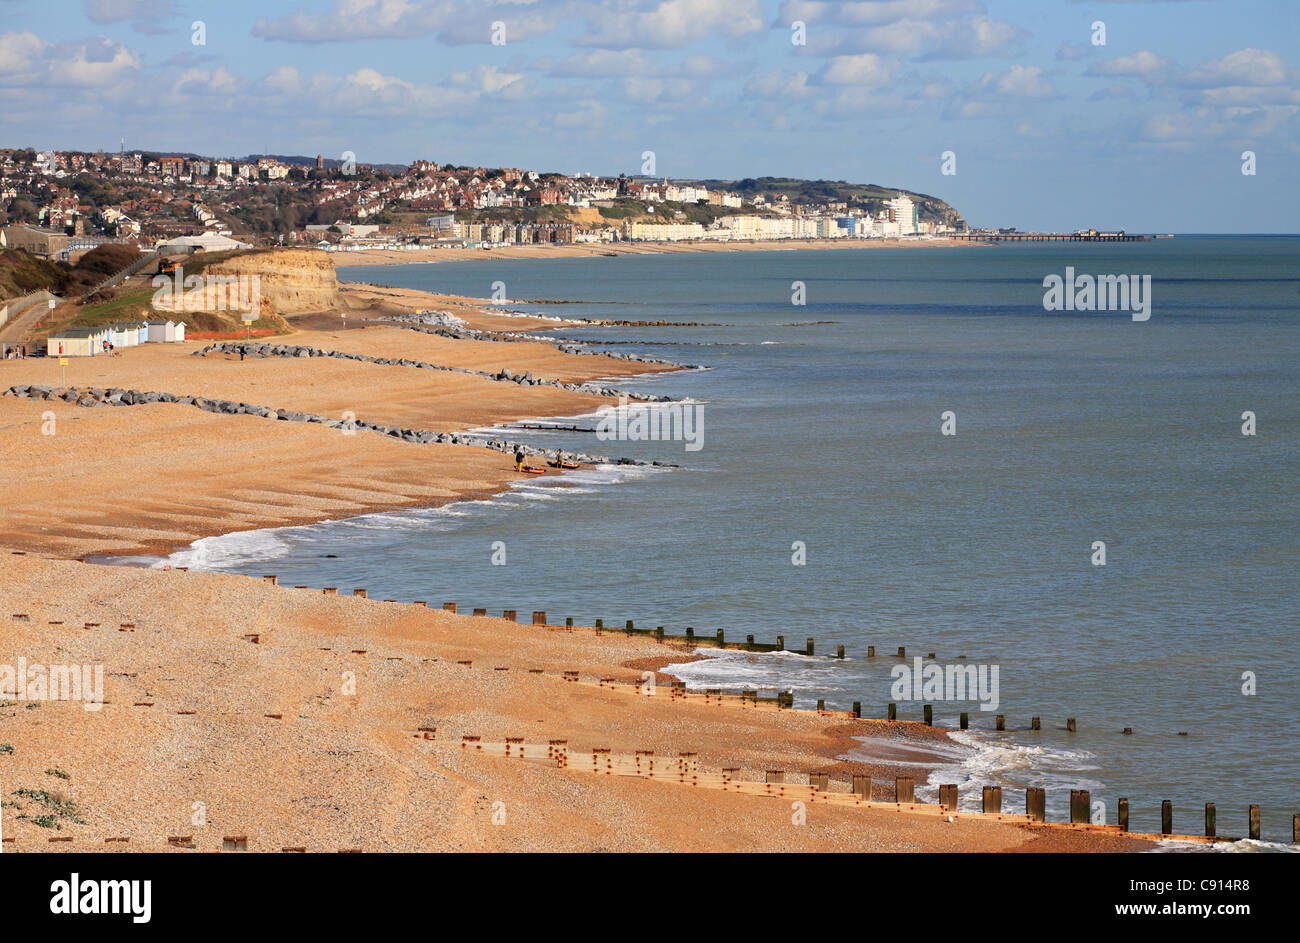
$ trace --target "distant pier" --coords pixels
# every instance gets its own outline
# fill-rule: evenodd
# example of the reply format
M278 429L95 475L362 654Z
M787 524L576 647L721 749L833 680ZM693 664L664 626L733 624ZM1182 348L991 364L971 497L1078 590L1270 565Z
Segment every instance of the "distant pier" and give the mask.
M1129 234L1122 231L1118 232L1041 233L1033 232L970 232L950 235L948 239L987 242L1009 241L1014 242L1059 241L1084 242L1129 242L1150 241L1155 237L1145 234Z

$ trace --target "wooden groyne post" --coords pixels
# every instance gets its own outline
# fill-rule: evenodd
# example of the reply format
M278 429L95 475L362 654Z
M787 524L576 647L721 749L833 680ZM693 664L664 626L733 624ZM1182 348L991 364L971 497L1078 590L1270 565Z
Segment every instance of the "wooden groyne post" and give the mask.
M1072 789L1070 797L1070 824L1087 824L1090 820L1090 791L1084 790Z
M896 802L900 804L909 804L915 802L914 785L914 779L910 777L896 777Z
M1038 787L1028 787L1026 791L1026 813L1031 822L1045 822L1045 789Z

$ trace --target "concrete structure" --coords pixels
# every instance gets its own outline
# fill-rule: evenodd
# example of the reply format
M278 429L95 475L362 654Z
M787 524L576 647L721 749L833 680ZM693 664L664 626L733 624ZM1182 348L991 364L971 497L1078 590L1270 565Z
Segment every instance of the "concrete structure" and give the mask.
M4 226L3 233L5 245L9 248L24 250L33 255L47 258L64 251L68 248L70 237L58 231L27 225Z
M191 235L175 237L158 243L155 247L165 253L191 252L196 250L211 251L221 251L252 248L250 244L244 243L219 234L208 233L201 235Z

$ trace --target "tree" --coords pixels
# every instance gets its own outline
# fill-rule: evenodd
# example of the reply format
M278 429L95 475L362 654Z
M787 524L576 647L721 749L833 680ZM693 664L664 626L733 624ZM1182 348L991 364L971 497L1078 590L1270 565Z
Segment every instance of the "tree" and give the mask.
M39 214L36 206L29 200L22 198L16 198L10 204L8 210L9 217L15 222L24 223L36 222Z

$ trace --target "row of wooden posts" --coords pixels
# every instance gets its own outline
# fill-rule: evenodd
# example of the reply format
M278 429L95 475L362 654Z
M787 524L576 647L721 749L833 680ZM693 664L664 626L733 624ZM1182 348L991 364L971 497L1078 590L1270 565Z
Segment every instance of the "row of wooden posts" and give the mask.
M750 651L786 651L784 636L777 636L777 644L755 643L753 634L746 636L746 643L726 643L723 629L718 629L714 639L696 636L693 627L686 627L685 636L669 636L662 625L653 630L637 630L632 619L628 619L622 633L651 636L660 641L680 641L694 645L713 644L720 648L731 648ZM542 610L532 611L532 624L536 626L548 626L547 613ZM933 704L923 704L923 723L933 727ZM887 720L898 721L897 704L887 704ZM815 651L815 638L808 637L804 651L805 656L813 656ZM959 717L960 730L969 730L969 712L962 712ZM995 718L995 729L1002 732L1006 729L1005 715L999 714ZM510 621L518 621L518 610L503 610L503 618ZM1065 730L1071 733L1077 732L1076 718L1067 718ZM1041 718L1035 715L1031 720L1029 730L1041 731ZM443 602L442 610L457 613L457 602ZM854 701L851 713L856 719L861 717L861 702ZM357 588L353 590L353 597L368 598L368 589ZM602 618L596 618L594 627L597 632L607 631ZM278 586L278 576L271 574L263 576L263 581ZM845 646L839 643L835 657L842 660L845 656ZM338 595L338 587L325 587L322 592L327 595ZM473 616L487 616L487 608L473 608ZM897 659L906 658L906 648L900 645L897 650ZM573 628L575 623L571 616L565 620L565 628ZM816 706L819 711L825 711L825 701L819 699ZM875 657L875 646L868 646L867 657ZM411 604L427 607L429 602L421 600ZM14 614L13 619L26 619L26 614ZM1123 734L1132 734L1132 728L1125 728ZM124 626L123 630L134 630L134 626ZM936 653L928 653L927 658L934 659ZM777 698L778 702L784 702L785 694ZM188 567L177 567L181 571L188 571ZM304 584L295 589L309 589ZM98 625L87 623L87 628ZM385 602L397 602L388 598Z
M620 631L625 634L652 637L660 641L679 641L698 646L712 645L716 647L758 652L789 651L811 656L815 654L815 638L807 637L803 650L786 648L784 635L778 635L775 644L756 642L753 634L746 635L746 642L727 642L723 628L716 630L715 636L697 635L693 627L686 627L684 636L666 634L664 625L652 629L636 629L634 620L628 619L622 629L607 627L601 617L593 620L596 631ZM532 625L549 626L546 610L534 610L532 614ZM518 609L504 609L501 618L518 622ZM441 609L453 613L458 613L458 603L444 602ZM352 590L355 597L368 598L368 590L363 587ZM837 644L835 657L841 660L845 658L845 645ZM487 609L481 607L472 609L473 616L487 616ZM324 587L323 594L338 595L338 587ZM263 580L276 586L278 578L274 575L265 575ZM906 658L906 648L900 645L897 650L897 659ZM867 646L867 657L876 658L875 646ZM574 617L566 617L565 628L574 628ZM428 606L428 601L416 600L411 605ZM936 653L932 652L925 657L935 659ZM310 588L303 585L294 588L305 589ZM398 602L387 598L384 602Z
M658 626L654 630L636 629L634 620L628 619L623 629L607 629L602 618L596 618L594 625L595 631L621 631L625 634L634 634L653 637L660 641L681 641L693 645L712 644L717 647L759 652L786 651L784 636L778 635L776 644L756 643L752 634L747 636L745 643L727 643L723 629L718 629L714 638L696 635L693 627L686 627L684 636L665 635L665 626ZM536 626L549 626L546 610L534 610L532 614L532 624ZM923 707L923 723L933 727L933 706L926 703ZM815 652L815 638L807 637L803 655L813 656ZM891 702L887 707L887 720L898 721L897 704ZM518 611L513 609L503 610L503 619L518 622ZM960 729L969 730L969 712L961 712L959 720ZM457 614L459 604L455 602L443 602L442 610ZM995 719L996 731L1005 731L1005 715L999 714ZM1071 733L1077 732L1076 718L1067 718L1065 730ZM1035 731L1041 730L1041 718L1035 715L1031 720L1029 729ZM854 717L861 718L861 702L854 701L851 713ZM364 588L353 589L353 597L368 598L368 590ZM487 608L473 608L472 615L480 617L487 617ZM838 644L835 657L842 660L845 656L845 645ZM279 583L276 575L264 575L263 580L273 585ZM906 647L898 646L896 658L906 659ZM325 587L322 593L337 596L338 587ZM875 646L867 646L867 657L876 658ZM575 624L573 617L566 617L565 628L573 628ZM825 711L825 700L817 700L817 710ZM411 604L428 607L428 602L421 600ZM925 657L933 659L937 656L932 652ZM1131 734L1131 728L1125 728L1124 733ZM298 590L308 586L296 586ZM786 699L783 694L778 700ZM397 602L390 599L383 602Z
M1092 810L1090 790L1071 789L1068 821L1072 824L1091 824ZM1045 788L1029 786L1026 790L1025 809L1030 821L1045 822ZM982 813L999 815L1002 811L1003 791L1001 786L983 786ZM939 804L944 811L957 811L958 789L956 784L939 785ZM896 802L909 803L914 801L914 781L910 778L899 777L896 781ZM1248 809L1248 839L1259 840L1261 835L1260 806L1251 804ZM1173 835L1173 805L1171 800L1162 800L1160 835ZM1205 822L1205 837L1212 839L1217 837L1217 815L1215 803L1206 803L1204 808ZM1118 827L1121 832L1129 831L1130 808L1128 798L1120 797L1117 802ZM854 775L853 791L865 796L870 796L871 777ZM1293 815L1293 843L1300 843L1300 814ZM768 771L768 781L783 781L783 771ZM822 777L820 788L825 788L825 774L809 774ZM772 780L773 775L781 778Z
M1091 820L1091 800L1089 790L1071 790L1069 821L1073 824L1089 824ZM1045 789L1030 786L1026 791L1026 813L1031 821L1045 822ZM1002 787L984 786L982 811L987 814L1000 814L1002 810ZM687 627L685 637L665 636L662 625L653 630L635 630L634 621L629 619L623 632L631 634L653 635L660 640L668 638L697 642L693 628ZM896 803L914 803L914 779L898 776L895 783ZM945 811L957 811L957 784L944 784L939 786L939 805ZM1217 837L1217 811L1214 803L1205 803L1205 836L1210 839ZM862 774L853 774L852 792L869 800L871 793L871 776ZM1260 836L1260 806L1251 804L1248 813L1248 838L1258 840ZM1161 815L1161 834L1173 835L1173 808L1171 800L1163 800ZM755 644L751 634L745 644L731 646L759 651L784 650L784 638L780 635L776 645ZM794 699L789 692L781 692L774 698L759 698L756 691L741 694L756 700L773 700L777 707L791 707ZM1118 811L1119 831L1128 831L1129 803L1128 798L1119 798ZM826 773L809 773L809 785L824 791L829 787ZM785 772L781 770L767 770L766 783L783 783ZM532 625L548 626L546 611L534 611ZM1300 843L1300 815L1293 815L1293 842ZM924 724L933 725L933 706L926 703L923 708ZM897 705L891 702L887 707L889 721L897 721ZM443 611L457 612L457 602L443 602ZM503 610L503 618L517 621L517 610ZM861 718L861 702L853 702L852 717ZM960 729L968 729L969 717L964 711L960 716ZM996 718L996 730L1005 730L1005 716L1000 714ZM357 588L352 592L355 597L368 598L367 589ZM1066 731L1076 732L1075 718L1067 718ZM1040 718L1036 716L1031 719L1031 730L1041 730ZM814 654L814 638L808 638L805 653ZM275 575L265 575L263 581L277 586L278 580ZM12 619L29 622L28 614L14 613ZM716 645L725 646L723 630L717 632ZM135 631L135 624L123 623L120 631ZM474 616L487 616L486 608L473 609ZM337 587L326 587L323 594L337 595ZM606 630L601 618L594 623L597 631ZM566 680L576 680L577 672L565 672ZM844 645L838 645L837 658L844 658ZM825 700L817 700L817 710L825 711ZM898 658L905 658L905 647L898 647ZM572 629L575 620L569 616L565 626ZM874 646L868 646L868 657L875 657ZM100 623L85 623L87 629L99 627ZM413 605L428 606L427 601L415 601ZM721 689L710 689L706 694L721 693ZM432 740L432 729L424 735ZM14 551L15 555L26 555L20 551ZM724 770L724 774L738 771Z
M716 778L699 770L697 753L681 753L674 757L656 757L654 750L636 750L634 755L614 754L609 748L597 748L575 755L570 752L567 739L549 740L543 755L540 745L529 746L522 737L505 738L504 742L487 743L476 735L461 735L461 750L554 763L561 768L571 768L571 760L590 756L591 767L582 759L576 768L610 775L622 769L623 774L673 779L692 785L703 785ZM1067 823L1082 826L1094 825L1090 790L1072 789ZM1025 789L1025 818L1031 823L1046 823L1046 790L1040 786ZM1015 814L1003 807L1003 787L983 786L981 814L996 816ZM917 806L913 777L895 777L893 802L901 806ZM873 778L870 774L852 774L848 794L864 802L872 802ZM809 770L805 788L832 798L846 794L832 790L829 773ZM958 812L958 784L941 784L938 788L938 808L941 813ZM1160 835L1191 839L1199 836L1174 832L1172 800L1162 802ZM787 782L785 769L765 769L763 782L768 788L801 787L801 783ZM1218 840L1216 805L1212 802L1205 805L1205 839ZM1248 838L1260 840L1260 806L1251 805L1248 812ZM1129 799L1118 798L1118 832L1130 832ZM720 772L722 788L741 781L743 770L738 767L723 767ZM437 727L422 727L414 736L427 740L437 740ZM1293 815L1293 842L1300 844L1300 815Z

